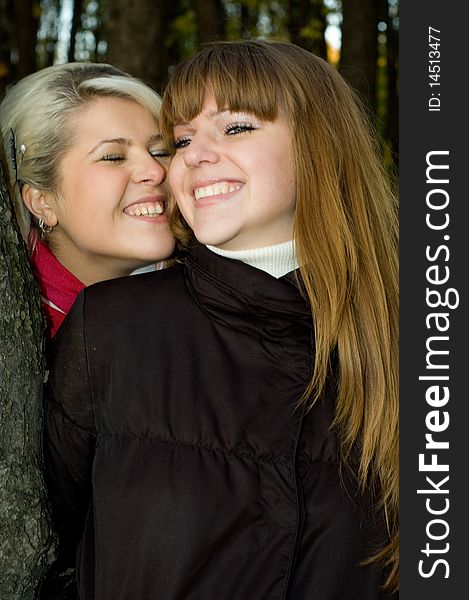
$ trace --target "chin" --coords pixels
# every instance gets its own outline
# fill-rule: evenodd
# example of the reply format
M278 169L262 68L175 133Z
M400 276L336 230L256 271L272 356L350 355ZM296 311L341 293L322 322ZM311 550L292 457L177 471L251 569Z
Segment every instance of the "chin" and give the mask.
M194 234L196 238L200 243L204 245L208 245L217 247L221 247L232 242L235 236L226 235L222 234L216 234L212 231L213 232L207 232L194 230Z
M175 247L175 241L172 237L171 239L164 243L160 243L156 248L155 246L143 249L142 250L139 255L141 258L142 263L156 262L167 259L172 253Z

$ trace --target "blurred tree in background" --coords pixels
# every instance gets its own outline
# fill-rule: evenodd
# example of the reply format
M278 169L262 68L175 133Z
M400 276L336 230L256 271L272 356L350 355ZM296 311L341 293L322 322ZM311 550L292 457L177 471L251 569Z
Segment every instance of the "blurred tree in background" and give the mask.
M79 0L0 0L0 99L8 86L27 74L51 64L72 61L109 62L142 79L161 93L164 87L170 67L184 57L191 55L204 43L218 39L235 39L255 37L289 40L323 57L336 66L368 104L376 118L376 125L388 149L387 160L390 166L397 167L398 131L398 58L399 0Z

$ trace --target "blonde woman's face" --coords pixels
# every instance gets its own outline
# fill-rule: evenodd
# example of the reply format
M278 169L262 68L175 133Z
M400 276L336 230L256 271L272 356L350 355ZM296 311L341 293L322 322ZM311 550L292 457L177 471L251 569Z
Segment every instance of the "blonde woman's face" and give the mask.
M188 123L178 124L174 129L176 152L171 162L168 179L181 212L200 242L230 250L251 249L292 240L295 203L295 183L293 150L290 130L286 121L280 116L274 122L263 121L251 114L230 112L218 108L212 95L207 95L201 113Z
M52 247L59 260L85 284L126 274L132 270L168 257L173 250L174 242L168 226L168 190L165 182L168 154L162 143L157 125L151 115L138 104L118 98L101 98L90 103L78 114L72 118L71 129L75 138L71 148L61 161L60 201L56 200L55 209L58 223L50 237Z

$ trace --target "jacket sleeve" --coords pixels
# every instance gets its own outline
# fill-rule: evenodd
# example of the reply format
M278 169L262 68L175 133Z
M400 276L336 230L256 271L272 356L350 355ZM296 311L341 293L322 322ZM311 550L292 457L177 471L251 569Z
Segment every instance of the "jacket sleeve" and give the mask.
M91 498L91 476L96 436L84 331L84 314L85 290L79 295L51 345L49 360L50 373L46 389L44 435L44 453L45 475L53 519L59 538L58 560L61 569L74 567L77 548L83 533L84 525Z

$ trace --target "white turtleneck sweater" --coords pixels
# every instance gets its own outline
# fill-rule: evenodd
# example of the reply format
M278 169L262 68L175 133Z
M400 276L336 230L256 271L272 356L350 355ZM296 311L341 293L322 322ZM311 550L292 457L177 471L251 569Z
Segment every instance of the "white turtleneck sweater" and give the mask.
M225 257L238 260L268 273L277 279L299 267L296 257L293 240L265 247L246 250L226 250L213 246L207 245L208 249L215 253Z

